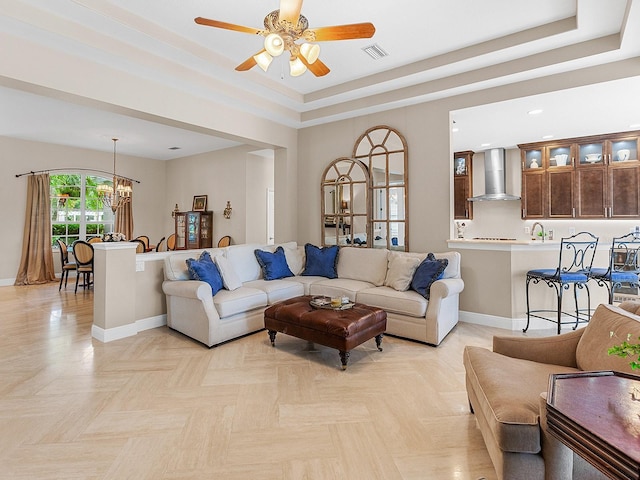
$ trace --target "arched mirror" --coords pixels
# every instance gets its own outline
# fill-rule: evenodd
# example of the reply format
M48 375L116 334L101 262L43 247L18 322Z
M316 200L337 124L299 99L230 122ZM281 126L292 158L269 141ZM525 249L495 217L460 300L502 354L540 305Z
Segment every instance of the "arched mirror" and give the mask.
M366 166L360 161L345 157L334 160L325 170L321 187L322 221L322 229L323 245L336 245L367 246L369 225L368 220L370 216L368 196L369 192L369 177Z
M368 130L359 138L354 147L353 157L366 165L370 178L371 215L368 222L372 229L370 233L370 246L377 248L387 248L393 250L409 250L408 237L409 232L408 211L408 153L405 139L398 131L386 126L377 126Z

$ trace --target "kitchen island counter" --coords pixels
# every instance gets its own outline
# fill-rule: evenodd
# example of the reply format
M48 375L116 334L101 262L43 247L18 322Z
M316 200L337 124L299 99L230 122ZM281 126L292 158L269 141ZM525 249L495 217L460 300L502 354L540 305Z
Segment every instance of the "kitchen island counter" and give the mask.
M526 321L526 272L533 269L557 267L561 240L548 240L544 242L537 240L492 240L470 239L448 239L448 248L461 253L461 273L466 287L460 295L460 319L467 322L492 326L513 330L524 328ZM540 284L531 286L531 300L532 308L551 308L556 302L555 290ZM598 244L593 267L608 267L610 243ZM607 289L590 282L591 304L593 308L600 303L607 303ZM533 321L531 328L551 328L552 324L543 320ZM573 304L573 294L564 295L563 302L570 310ZM579 295L579 301L582 306L585 294L581 291Z

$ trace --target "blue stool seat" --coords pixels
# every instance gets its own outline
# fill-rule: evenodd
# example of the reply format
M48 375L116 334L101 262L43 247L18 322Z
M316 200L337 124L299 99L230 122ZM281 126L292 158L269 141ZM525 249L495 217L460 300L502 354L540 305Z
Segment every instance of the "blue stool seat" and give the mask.
M587 283L592 276L591 268L598 242L598 238L587 232L581 232L570 237L561 239L558 268L546 268L529 270L526 275L527 324L523 332L528 330L531 317L557 322L557 333L560 335L563 315L574 319L574 330L581 321L588 322L591 310L590 305L590 296ZM530 306L529 287L533 284L537 284L542 282L555 290L557 299L556 309L542 309L532 310ZM573 284L575 311L570 313L562 312L562 304L563 292ZM587 296L587 305L586 312L578 307L578 289L585 289ZM549 314L553 314L556 318L549 318Z
M638 252L640 249L640 236L634 233L630 233L621 237L614 237L612 241L609 263L609 268L595 268L591 269L590 277L595 280L598 286L605 286L608 290L609 304L613 304L614 293L616 289L620 288L624 285L631 287L640 287L639 276L640 272L640 268L638 264Z
M551 280L556 280L562 283L584 283L588 281L589 275L583 272L561 272L558 276L557 269L535 269L527 272L527 275Z

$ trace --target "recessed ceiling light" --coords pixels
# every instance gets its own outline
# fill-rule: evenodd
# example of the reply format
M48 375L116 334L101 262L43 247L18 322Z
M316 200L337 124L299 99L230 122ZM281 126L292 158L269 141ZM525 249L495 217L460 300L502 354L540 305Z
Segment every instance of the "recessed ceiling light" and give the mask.
M636 124L633 124L629 125L629 128L640 128L640 123Z
M480 145L482 146L480 147L486 147L491 146L491 143L485 143Z
M532 115L536 115L541 113L544 111L541 109L535 109L527 112L529 113L527 114Z
M452 132L454 132L454 133L459 131L459 129L455 127L453 129L452 127Z
M554 135L545 135L541 138L545 140L549 139L554 138Z

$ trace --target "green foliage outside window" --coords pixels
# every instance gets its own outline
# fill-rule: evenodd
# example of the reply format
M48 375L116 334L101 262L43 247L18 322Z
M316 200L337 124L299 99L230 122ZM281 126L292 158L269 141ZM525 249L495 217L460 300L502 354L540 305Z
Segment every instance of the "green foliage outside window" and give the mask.
M51 242L53 246L57 246L57 239L61 239L69 245L79 239L87 239L93 236L102 235L106 232L112 231L113 223L113 215L110 209L104 209L95 186L105 183L111 183L106 179L96 176L76 174L61 174L59 175L50 175L50 189L52 232Z

